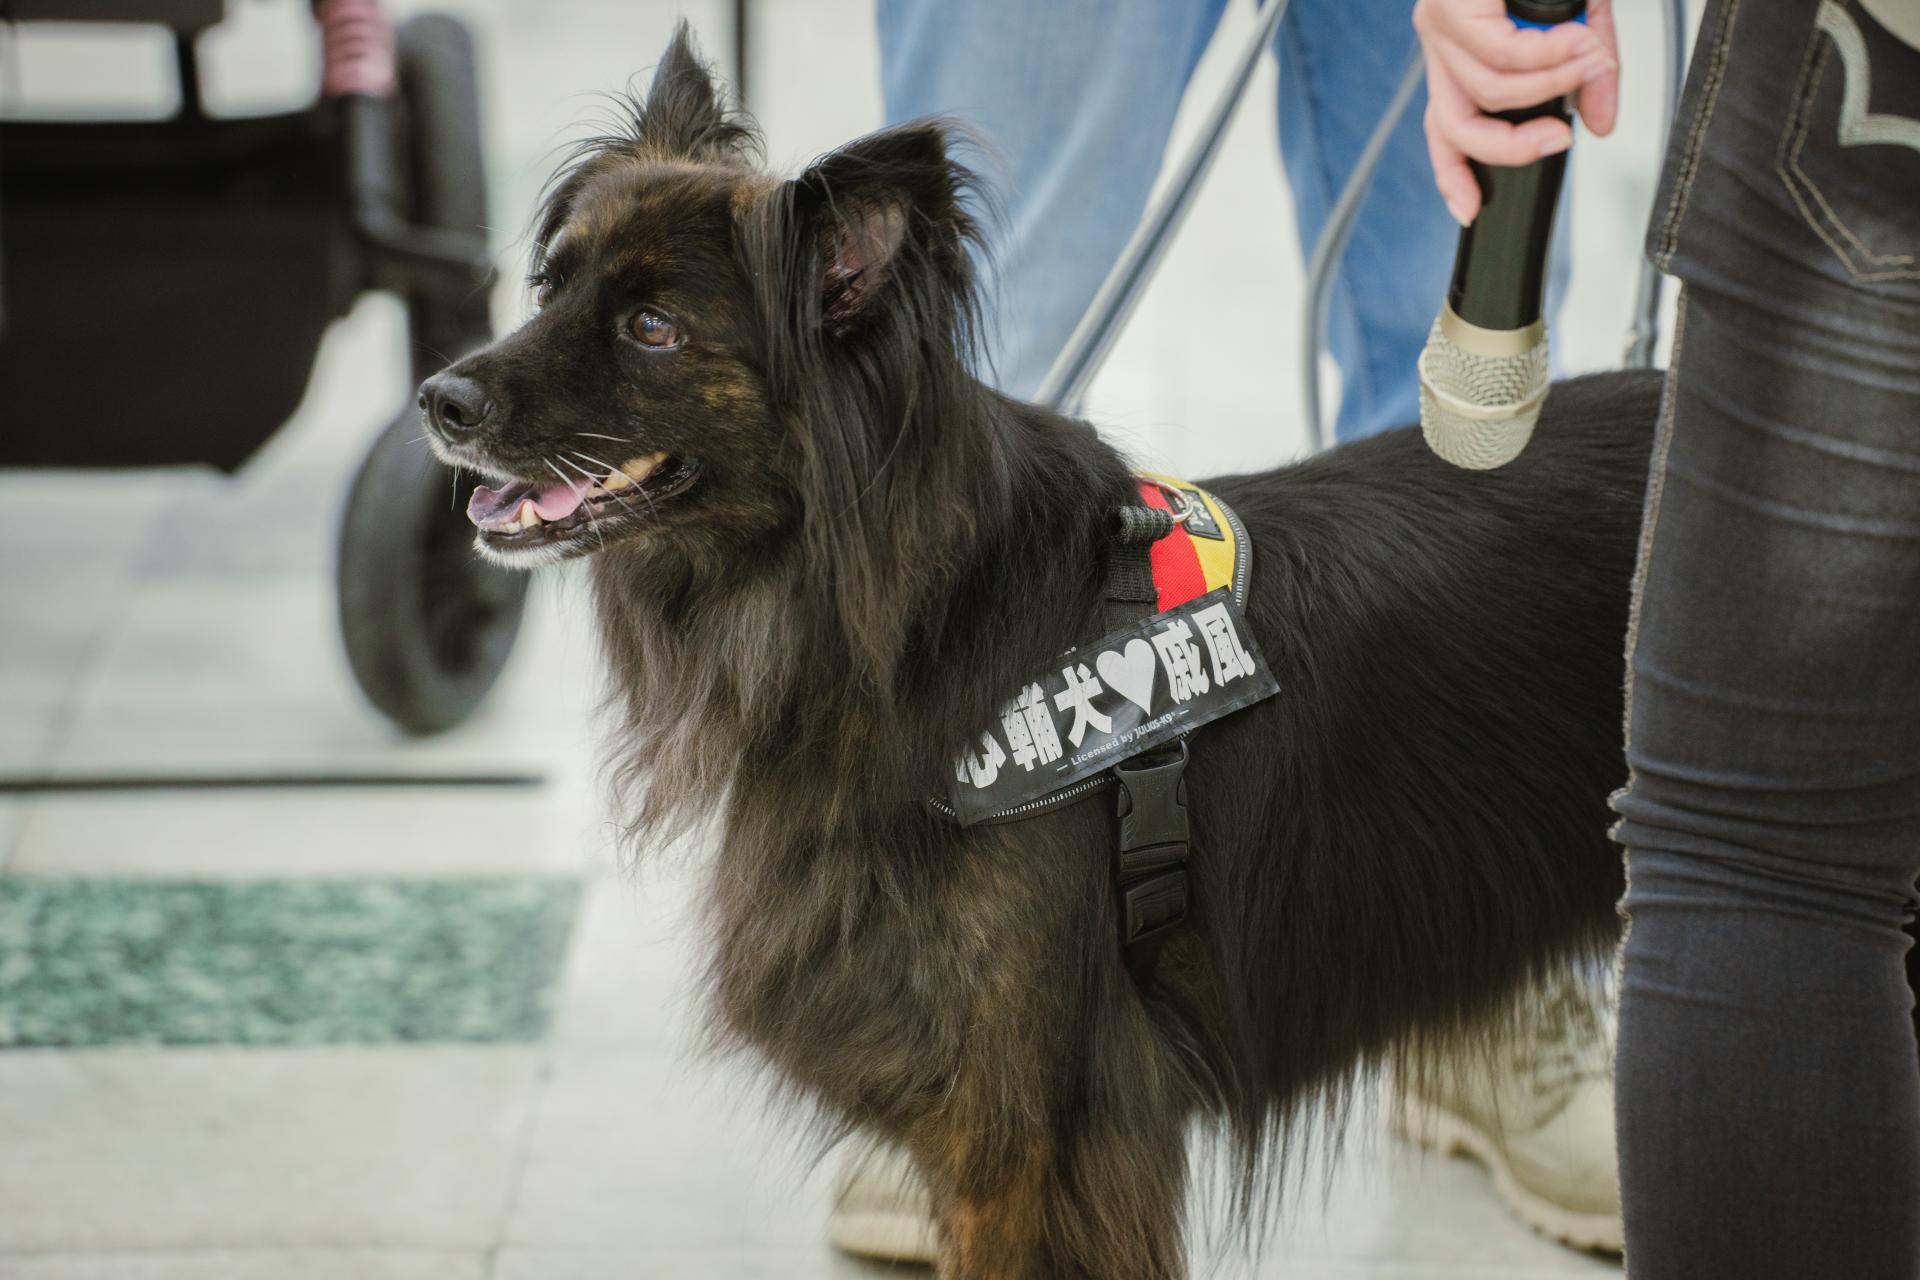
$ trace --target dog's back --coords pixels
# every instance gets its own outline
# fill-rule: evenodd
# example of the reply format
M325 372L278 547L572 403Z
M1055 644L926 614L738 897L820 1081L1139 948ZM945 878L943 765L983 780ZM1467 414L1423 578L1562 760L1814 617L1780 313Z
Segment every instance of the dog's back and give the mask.
M1277 697L1197 734L1189 776L1200 850L1194 864L1202 939L1238 1042L1218 1068L1265 1098L1242 1095L1244 1123L1270 1120L1267 1105L1344 1074L1358 1060L1447 1036L1506 1006L1515 987L1567 953L1610 936L1622 862L1607 838L1607 795L1624 781L1621 703L1630 584L1661 379L1651 372L1593 376L1556 386L1529 450L1499 472L1465 472L1435 458L1409 426L1274 472L1208 482L1245 520L1257 548L1249 619L1282 687Z

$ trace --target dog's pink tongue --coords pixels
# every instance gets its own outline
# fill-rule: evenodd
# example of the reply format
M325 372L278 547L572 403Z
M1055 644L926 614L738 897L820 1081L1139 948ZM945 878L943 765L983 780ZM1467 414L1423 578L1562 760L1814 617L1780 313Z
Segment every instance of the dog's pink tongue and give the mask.
M514 514L509 509L510 500L516 506L515 494L521 490L522 486L511 484L497 491L486 485L477 486L470 497L467 509L468 518L476 527L487 528L505 523Z
M535 489L521 483L512 483L497 491L485 485L477 486L469 500L468 513L471 522L482 529L498 527L516 519L522 502L531 499L542 521L550 523L563 520L575 512L585 499L588 486L583 482L577 486L555 483Z
M533 495L535 509L543 521L552 522L562 520L573 514L581 505L587 493L587 486L584 481L575 485L557 483L539 488Z

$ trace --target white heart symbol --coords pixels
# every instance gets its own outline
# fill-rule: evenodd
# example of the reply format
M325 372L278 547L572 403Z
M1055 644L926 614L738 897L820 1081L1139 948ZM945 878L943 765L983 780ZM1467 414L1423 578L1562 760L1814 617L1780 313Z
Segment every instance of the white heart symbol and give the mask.
M1147 712L1151 712L1151 696L1154 682L1155 666L1153 650L1147 641L1135 638L1125 646L1124 654L1106 650L1099 654L1095 664L1099 674L1108 687L1118 692Z

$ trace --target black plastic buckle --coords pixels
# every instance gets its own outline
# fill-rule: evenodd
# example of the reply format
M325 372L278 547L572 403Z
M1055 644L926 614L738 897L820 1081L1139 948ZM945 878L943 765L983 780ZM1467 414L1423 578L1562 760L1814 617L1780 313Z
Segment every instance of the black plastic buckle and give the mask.
M1129 947L1158 938L1184 921L1187 913L1187 882L1183 869L1166 873L1123 889L1123 945Z
M1121 898L1122 945L1129 948L1155 941L1187 918L1188 888L1185 866L1189 854L1191 833L1183 777L1188 758L1187 744L1183 740L1176 742L1177 754L1169 757L1162 751L1115 765L1117 829L1116 834L1117 879ZM1150 970L1151 955L1144 962Z

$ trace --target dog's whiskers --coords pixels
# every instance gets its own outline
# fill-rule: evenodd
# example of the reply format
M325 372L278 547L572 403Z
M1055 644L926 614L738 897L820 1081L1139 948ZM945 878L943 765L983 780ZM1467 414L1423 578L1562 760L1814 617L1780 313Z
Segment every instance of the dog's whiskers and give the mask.
M619 470L579 450L574 450L575 455L587 462L597 466L608 466L609 471ZM637 488L640 497L647 502L650 512L657 513L657 509L651 498L646 492L644 488ZM622 491L615 494L620 497L631 507L631 501Z
M584 497L576 483L554 466L553 462L543 455L541 459L543 465L559 479L577 497Z
M592 484L600 484L603 478L587 471L564 453L557 455L557 460L583 476Z
M590 472L571 459L563 452L558 460L587 478L591 485L600 487L602 492L625 505L630 505L629 500L620 492L616 490L605 489L601 482L601 477Z
M591 477L596 485L601 485L603 492L629 509L632 507L631 496L623 491L605 488L601 478L586 470L563 453L560 459L583 475ZM596 460L577 453L575 455L585 461L604 466ZM609 467L609 471L615 470Z
M619 469L577 449L571 451L574 456L582 461L596 466L605 467L609 473Z
M574 482L556 467L544 454L540 460L580 501L579 509L585 513L596 539L604 550L604 537L599 529L591 507L590 498L581 491Z

